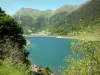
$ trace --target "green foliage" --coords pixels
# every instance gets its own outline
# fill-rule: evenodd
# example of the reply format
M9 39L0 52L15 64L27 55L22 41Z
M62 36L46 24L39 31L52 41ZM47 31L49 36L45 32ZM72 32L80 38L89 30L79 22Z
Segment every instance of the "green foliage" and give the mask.
M0 75L31 75L29 74L33 75L31 73L31 69L30 65L27 65L24 61L24 57L25 59L23 51L20 49L19 48L17 43L14 43L9 40L6 40L5 43L0 43Z
M0 60L0 75L30 75L30 72L31 68L28 68L25 64L21 63L21 62L16 64L14 63L13 63L12 59L5 59L4 61Z
M33 34L34 33L40 31L44 29L48 23L48 18L53 15L52 14L53 11L52 10L42 11L34 9L27 8L23 8L21 9L17 12L13 15L15 16L13 16L15 20L19 21L21 25L24 30L24 34L28 34L28 30L31 30Z
M76 10L72 12L67 14L68 13L64 13L63 16L62 16L55 14L57 16L53 16L52 19L51 24L49 24L53 26L51 28L53 29L50 31L53 32L54 32L54 31L51 31L53 30L55 30L55 32L56 33L58 34L56 30L59 29L59 27L65 28L61 33L61 34L65 34L66 36L65 32L69 34L70 33L83 31L81 30L85 29L90 25L91 27L91 24L88 23L90 23L94 21L96 21L94 20L100 17L99 5L100 7L100 1L98 0L91 0L87 2L77 8ZM92 23L92 28L95 24L94 25Z
M1 43L0 46L0 59L4 60L5 59L10 58L14 59L12 60L18 62L24 61L24 55L23 57L24 54L21 49L18 48L18 44L16 42L16 44L10 41L11 40L6 40L5 43ZM2 42L2 41L1 40L1 42Z
M8 39L13 42L13 46L15 46L17 44L18 49L20 49L20 53L21 52L23 53L19 55L22 57L22 61L24 61L24 62L29 64L28 60L26 59L28 56L29 52L26 52L24 49L24 45L26 45L26 41L23 35L23 31L21 27L19 25L12 17L8 15L2 10L0 12L0 41L1 39L0 43L1 47L1 51L0 59L5 58L1 56L4 54L1 52L4 52L3 49L4 47L1 45L5 44L6 40ZM5 53L4 55L6 56Z
M66 59L67 62L69 62L69 66L63 71L63 75L99 75L100 73L100 41L76 41L72 43L72 47L75 54L76 56L77 54L77 58L73 57L75 58Z
M64 16L69 13L67 12L62 12L54 14L52 17L51 16L49 20L50 26L58 26L58 23L60 26L59 22L60 20L60 22L64 20Z
M23 45L27 44L26 43L26 42L23 36L22 37L23 33L23 30L22 29L15 20L11 17L5 14L5 12L1 11L0 14L0 38L3 39L8 38L12 40L14 42L18 43L21 48L23 48Z
M40 69L42 68L38 69L38 72L34 72L33 71L34 75L51 75L51 70L46 68L44 68Z
M51 75L51 72L50 72L46 69L40 72L44 75Z

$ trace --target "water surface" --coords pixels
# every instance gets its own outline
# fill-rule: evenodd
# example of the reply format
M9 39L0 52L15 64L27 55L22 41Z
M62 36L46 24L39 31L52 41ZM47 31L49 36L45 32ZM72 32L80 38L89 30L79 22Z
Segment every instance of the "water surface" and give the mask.
M71 43L73 40L73 39L62 38L50 37L27 37L25 38L29 40L31 44L27 47L27 51L28 49L30 53L29 58L29 60L33 63L31 64L41 65L45 67L49 66L50 67L53 69L58 70L56 69L60 69L60 66L64 66L65 62L64 64L64 58L67 56L72 54Z

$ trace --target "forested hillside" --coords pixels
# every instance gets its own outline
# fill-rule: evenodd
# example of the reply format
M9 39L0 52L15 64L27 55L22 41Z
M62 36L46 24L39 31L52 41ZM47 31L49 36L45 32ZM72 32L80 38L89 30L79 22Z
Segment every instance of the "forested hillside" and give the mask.
M54 30L52 31L57 33L59 31L59 27L62 31L61 35L62 34L65 34L70 33L74 31L78 31L82 30L82 28L86 27L90 24L89 23L100 17L100 6L99 8L100 4L100 1L98 0L89 0L89 1L79 6L79 8L71 13L67 15L63 15L65 16L56 24L54 24L55 28L56 29L52 29Z
M35 9L27 8L23 8L21 9L12 16L16 19L15 20L19 21L24 30L24 32L25 34L39 32L37 31L45 30L52 26L53 25L54 27L54 24L60 22L58 21L62 20L63 17L67 14L75 10L78 6L66 5L63 6L54 11L53 10L49 10L43 11ZM31 32L27 32L30 31L31 30Z
M19 21L24 30L24 32L25 34L37 32L37 31L42 29L46 26L48 22L48 18L52 16L53 15L53 11L51 10L42 11L35 9L27 8L23 8L21 9L17 12L15 13L13 17L15 18L15 20ZM30 32L28 32L29 29Z
M93 23L93 21L96 21L94 20L100 17L100 1L98 0L90 0L85 3L78 6L74 5L65 5L61 7L54 11L50 10L44 11L36 10L38 9L24 8L20 9L19 11L14 14L14 18L19 21L24 30L24 33L27 34L34 33L44 30L49 30L47 31L54 33L52 34L62 35L66 35L73 34L73 32L76 34L81 31L90 26L91 27L90 23Z

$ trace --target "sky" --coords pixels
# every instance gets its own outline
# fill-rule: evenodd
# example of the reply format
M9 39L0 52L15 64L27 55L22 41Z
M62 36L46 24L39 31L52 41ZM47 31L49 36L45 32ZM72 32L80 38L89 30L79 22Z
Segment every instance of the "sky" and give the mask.
M60 7L66 4L71 5L79 5L86 2L88 0L0 0L0 6L4 11L5 9L6 13L11 15L18 11L19 9L24 8L30 8L42 10L47 10L52 9L50 10L55 10Z

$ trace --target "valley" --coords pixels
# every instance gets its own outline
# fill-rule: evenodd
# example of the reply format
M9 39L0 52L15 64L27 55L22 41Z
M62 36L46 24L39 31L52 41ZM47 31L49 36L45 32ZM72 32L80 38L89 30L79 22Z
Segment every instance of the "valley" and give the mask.
M13 16L15 19L16 20L19 22L22 27L24 31L24 34L27 35L47 35L47 37L49 33L49 36L54 36L52 35L61 36L78 37L80 37L85 31L85 34L90 34L86 36L92 36L92 28L96 28L100 22L99 21L100 16L99 12L100 13L99 9L100 1L98 0L90 0L83 4L79 5L65 5L55 10L46 10L44 11L36 9L28 8L23 8L16 12ZM43 33L41 32L47 32L47 34ZM99 37L98 35L95 37Z

